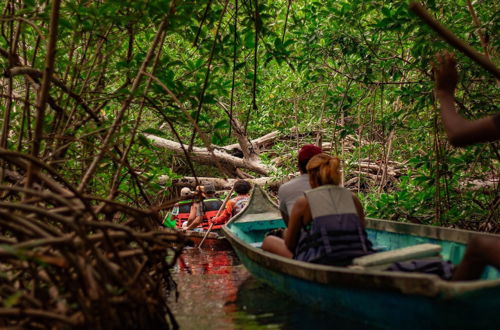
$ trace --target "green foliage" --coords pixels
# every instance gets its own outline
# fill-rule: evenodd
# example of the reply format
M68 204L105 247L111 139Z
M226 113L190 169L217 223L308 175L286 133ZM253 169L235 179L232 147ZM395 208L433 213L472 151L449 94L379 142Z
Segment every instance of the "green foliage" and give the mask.
M287 17L287 1L257 1L238 1L238 14L233 0L222 15L225 3L206 0L176 3L175 11L169 12L173 2L166 0L109 0L89 2L64 1L61 10L55 73L98 114L101 124L88 120L88 114L69 96L53 86L51 95L71 118L61 118L57 111L50 108L45 119L46 135L56 140L47 143L47 154L63 146L65 139L74 139L75 143L63 150L66 161L56 164L77 184L102 138L95 130L111 126L124 102L130 95L132 83L147 54L161 21L167 17L165 39L153 66L147 68L161 83L143 77L125 116L113 139L121 151L133 141L129 154L129 168L121 169L120 199L130 201L139 193L130 172L135 169L145 175L147 193L153 197L161 188L154 183L154 177L165 174L172 178L191 173L185 160L154 147L142 136L133 136L135 122L141 115L139 131L178 141L166 122L170 122L185 144L189 146L193 127L182 108L187 109L213 144L223 145L237 142L230 132L228 115L219 104L230 107L233 94L233 114L247 129L251 139L278 129L287 137L294 126L300 134L321 130L324 142L332 142L333 151L341 153L341 141L354 141L349 152L343 155L347 164L356 164L359 159L384 160L390 134L395 138L389 158L404 163L408 172L383 191L368 186L363 197L370 215L379 217L434 222L439 209L439 221L445 224L468 219L484 219L490 216L491 195L464 189L464 181L492 179L498 171L498 152L492 147L473 146L463 150L451 148L443 139L433 100L430 64L436 51L450 48L407 9L407 1L356 0L292 1ZM461 81L457 96L461 111L467 118L477 118L498 112L495 80L462 54L457 54ZM445 25L479 51L482 47L465 2L428 0L423 3ZM489 36L491 54L498 48L497 1L487 0L474 3L483 35ZM18 47L18 53L37 69L44 70L44 40L37 43L38 31L23 23L20 35L24 47ZM48 32L49 10L44 1L29 0L17 9L16 14L35 23L45 38ZM120 156L115 149L103 159L91 189L93 193L106 195ZM291 150L296 149L297 140L278 142L266 157L270 159L282 153L289 156L274 175L281 176L296 171ZM22 114L18 105L11 115L11 150L21 138L21 149L28 150L27 123L21 121ZM9 35L4 32L0 39L0 48L9 49ZM198 175L213 175L213 169L197 165ZM25 84L19 75L13 79L16 87ZM8 59L2 56L0 62L3 68L9 67ZM193 141L195 145L203 145L198 133ZM33 92L29 101L34 104L35 97Z

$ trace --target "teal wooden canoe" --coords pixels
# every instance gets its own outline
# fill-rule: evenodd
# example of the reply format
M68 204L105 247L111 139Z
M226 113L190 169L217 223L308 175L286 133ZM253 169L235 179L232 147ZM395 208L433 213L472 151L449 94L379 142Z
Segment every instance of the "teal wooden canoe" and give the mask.
M285 258L262 250L260 246L266 232L274 228L284 227L278 208L259 187L255 187L252 192L251 199L247 207L224 226L222 230L245 266L255 277L267 283L272 287L290 296L300 303L319 309L354 319L367 325L385 328L414 329L500 329L500 272L491 268L486 270L482 280L463 282L451 282L445 281L434 275L385 271L366 269L355 269L313 264ZM388 250L392 250L424 243L440 244L443 258L458 264L462 257L469 239L474 232L439 227L427 226L372 219L367 219L367 231L370 239L376 247Z

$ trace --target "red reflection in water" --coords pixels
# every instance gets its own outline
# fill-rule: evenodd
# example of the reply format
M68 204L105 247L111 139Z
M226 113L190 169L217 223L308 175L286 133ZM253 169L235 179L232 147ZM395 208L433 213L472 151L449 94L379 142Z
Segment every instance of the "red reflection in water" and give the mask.
M227 251L210 251L195 249L188 249L180 256L178 264L180 272L185 272L189 274L229 274L231 266L233 266L233 260L234 256L230 256Z
M234 329L233 314L237 312L236 299L239 285L248 278L249 274L240 263L233 251L224 251L202 250L195 248L185 250L179 260L174 275L178 286L179 300L170 304L178 322L182 329L195 329L200 327L223 329Z

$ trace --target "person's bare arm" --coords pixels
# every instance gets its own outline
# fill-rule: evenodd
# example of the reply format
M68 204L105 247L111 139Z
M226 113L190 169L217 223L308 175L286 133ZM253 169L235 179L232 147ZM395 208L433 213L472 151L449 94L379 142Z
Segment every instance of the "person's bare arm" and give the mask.
M356 209L358 215L361 222L363 228L365 228L365 216L364 212L363 207L358 197L353 193L352 195L353 199Z
M435 96L439 100L442 119L446 133L450 142L454 146L465 146L473 143L494 141L500 138L500 131L496 125L493 115L475 120L467 120L457 113L455 106L454 94L458 78L456 67L456 62L452 53L444 52L437 55L438 64L434 66L435 76Z
M196 202L191 205L190 212L189 217L188 215L187 225L190 226L197 216L199 203L197 202Z
M186 230L190 230L194 228L195 228L201 224L203 220L203 216L196 216L193 220L186 228Z
M283 220L284 221L286 226L288 226L289 220L288 213L287 215L284 211L283 213L283 210L280 210L281 215Z
M307 218L307 214L310 214L309 205L307 199L304 197L300 197L295 203L290 216L287 229L284 238L285 244L290 251L295 251L296 246L298 242L301 227L303 226L305 218Z

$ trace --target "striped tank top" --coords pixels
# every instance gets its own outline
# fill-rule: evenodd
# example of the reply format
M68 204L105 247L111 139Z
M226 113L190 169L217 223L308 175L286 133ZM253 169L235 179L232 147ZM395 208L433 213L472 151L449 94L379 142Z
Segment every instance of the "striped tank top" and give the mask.
M314 263L341 266L348 266L354 258L373 253L372 244L368 239L366 233L361 224L353 199L352 193L348 189L333 185L324 185L305 192L312 214L312 222L301 229L299 240L294 255L294 259Z

